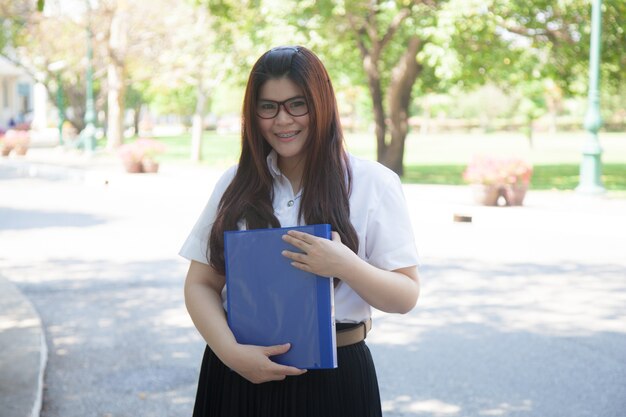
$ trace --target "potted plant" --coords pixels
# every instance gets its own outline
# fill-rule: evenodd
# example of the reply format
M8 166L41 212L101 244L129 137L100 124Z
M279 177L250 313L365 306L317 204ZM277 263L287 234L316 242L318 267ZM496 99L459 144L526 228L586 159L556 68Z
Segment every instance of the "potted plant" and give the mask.
M142 167L143 172L158 172L159 166L158 157L165 151L165 147L162 143L157 141L153 139L145 138L140 138L135 142L136 146L137 146L143 150Z
M520 158L501 158L476 156L467 167L463 174L463 178L472 185L476 201L481 204L493 206L497 205L500 197L503 197L507 206L517 206L522 205L533 171L532 165Z
M119 154L122 161L127 172L132 173L150 172L154 173L158 172L159 166L157 157L165 151L165 146L161 143L153 139L145 138L141 138L132 143L123 145L119 148Z
M1 151L3 156L7 156L13 151L18 155L25 155L28 150L30 142L30 135L28 130L14 129L8 129L2 137L2 147Z
M6 140L5 138L5 134L6 132L4 130L0 129L0 147L1 155L5 157L9 155L13 148L12 147Z

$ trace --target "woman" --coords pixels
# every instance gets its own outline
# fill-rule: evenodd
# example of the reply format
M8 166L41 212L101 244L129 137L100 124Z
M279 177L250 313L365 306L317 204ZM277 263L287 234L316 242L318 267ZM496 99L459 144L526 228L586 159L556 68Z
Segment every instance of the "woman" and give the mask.
M398 176L378 163L355 158L346 153L332 84L322 63L311 51L302 47L277 47L263 54L252 68L243 103L242 148L239 164L226 172L218 182L208 203L179 253L191 261L185 284L186 305L193 322L207 343L200 376L193 417L222 416L310 417L382 416L375 368L368 348L363 340L365 323L369 323L372 307L388 312L405 313L414 308L419 292L416 252L408 213ZM229 230L292 226L328 222L333 229L332 241L293 231L283 237L295 249L284 253L294 267L323 276L335 277L335 314L338 338L338 369L304 371L272 362L271 357L286 352L290 345L256 346L238 344L227 324L225 309L224 247L223 232ZM362 337L342 337L348 334Z

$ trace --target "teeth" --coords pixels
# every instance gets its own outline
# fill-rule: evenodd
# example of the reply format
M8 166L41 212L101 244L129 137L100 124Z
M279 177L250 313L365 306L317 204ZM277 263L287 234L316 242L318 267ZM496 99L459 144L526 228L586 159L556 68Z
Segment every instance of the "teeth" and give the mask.
M283 138L287 138L295 136L297 133L298 132L293 132L291 133L277 133L276 135L279 137Z

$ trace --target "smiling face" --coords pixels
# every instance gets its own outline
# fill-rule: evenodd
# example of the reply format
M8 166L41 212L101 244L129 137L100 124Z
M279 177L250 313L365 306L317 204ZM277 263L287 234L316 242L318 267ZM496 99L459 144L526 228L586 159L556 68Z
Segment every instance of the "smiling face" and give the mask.
M305 147L309 134L309 114L298 116L293 116L286 111L284 106L294 105L286 102L284 105L280 105L276 117L270 119L266 119L256 116L263 137L278 154L278 163L281 170L285 167L298 165L305 155ZM275 79L270 79L263 84L259 91L258 101L262 106L264 99L280 103L295 97L304 97L303 91L292 81L285 77ZM292 113L299 113L290 107Z

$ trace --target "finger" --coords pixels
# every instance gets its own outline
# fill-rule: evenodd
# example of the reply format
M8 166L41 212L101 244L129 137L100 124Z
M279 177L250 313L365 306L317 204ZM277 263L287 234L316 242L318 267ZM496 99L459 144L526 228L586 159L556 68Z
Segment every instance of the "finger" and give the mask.
M281 376L296 376L301 375L307 372L307 370L305 369L301 369L294 367L283 365L278 365L278 368L276 369L276 373Z
M288 230L288 235L296 238L309 244L314 243L315 239L317 239L316 237L307 233L302 232L294 230L290 230L289 232Z
M281 377L288 376L293 376L300 375L306 372L306 370L300 369L295 367L273 363L275 364L273 372L277 377ZM290 343L286 343L286 344L270 346L265 348L265 352L268 357L279 355L287 352L291 347Z
M294 262L291 263L291 265L303 271L308 272L312 272L310 266L304 263L294 261Z
M299 249L300 249L306 252L310 245L304 241L296 237L292 236L286 234L282 237L284 241Z
M306 259L306 254L304 254L285 250L281 252L282 255L294 261L300 262L304 262Z
M269 346L265 348L264 352L265 352L266 356L272 356L279 355L285 353L289 350L291 346L290 343L285 343L287 344Z

